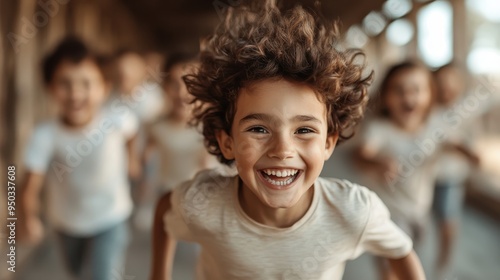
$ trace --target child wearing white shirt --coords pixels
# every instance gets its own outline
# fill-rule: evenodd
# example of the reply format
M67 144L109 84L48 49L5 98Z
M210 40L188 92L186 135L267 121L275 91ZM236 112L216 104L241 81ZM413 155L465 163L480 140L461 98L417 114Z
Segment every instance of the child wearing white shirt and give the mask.
M67 268L73 277L82 278L82 266L88 261L90 265L91 279L110 280L113 272L122 269L122 263L128 241L127 220L132 210L128 176L138 176L138 167L137 158L133 149L138 123L132 112L125 108L115 112L109 109L105 110L101 106L109 90L99 57L92 53L79 39L67 38L44 60L44 69L45 81L51 96L58 106L59 113L57 118L37 125L25 153L25 164L28 171L22 195L23 218L21 227L25 237L32 242L38 242L44 234L38 211L40 189L45 180L48 188L48 216L59 238Z
M345 262L367 251L387 258L401 279L424 279L420 262L412 250L411 240L390 219L389 212L375 194L363 187L341 180L318 178L324 163L331 155L338 139L347 139L346 131L362 116L370 77L363 76L364 67L355 62L359 52L351 50L341 51L335 48L338 36L333 25L322 20L299 6L283 13L270 2L263 7L253 6L231 10L212 36L202 43L201 64L195 73L184 77L188 90L194 97L194 123L202 124L205 147L223 163L235 166L238 174L232 178L213 171L200 172L196 177L163 196L156 209L153 234L153 256L152 279L170 279L176 239L198 242L202 246L197 268L197 279L341 279Z

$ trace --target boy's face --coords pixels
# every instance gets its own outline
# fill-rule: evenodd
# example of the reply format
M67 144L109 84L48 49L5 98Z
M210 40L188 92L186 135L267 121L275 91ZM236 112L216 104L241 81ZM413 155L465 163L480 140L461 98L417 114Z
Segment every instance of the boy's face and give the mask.
M123 94L131 94L135 88L141 84L144 81L146 73L146 65L144 60L139 54L133 53L126 53L121 57L117 60L118 84L119 91Z
M327 136L327 116L325 104L319 100L314 91L306 85L292 83L285 80L269 79L257 82L241 90L236 106L236 112L233 120L231 136L221 131L218 138L222 152L227 159L234 159L240 177L245 185L264 205L274 208L288 208L294 206L312 185L322 170L324 163L332 153L337 139L337 135Z
M100 69L91 59L86 59L78 63L74 63L70 61L63 61L57 68L49 87L52 96L58 105L62 117L67 124L73 126L81 126L86 124L91 121L96 112L100 107L103 102L107 92L107 86Z
M404 70L394 76L388 84L387 92L385 98L385 104L387 107L391 116L396 122L404 127L417 125L423 122L431 104L432 94L430 86L430 77L424 70L416 68L417 69L412 69Z
M168 97L168 105L176 115L180 116L184 118L189 118L191 111L192 106L188 103L192 101L192 97L189 93L185 84L182 77L192 72L195 65L194 63L181 63L173 66L170 70L164 86L165 91Z
M458 70L450 68L445 68L447 69L443 69L436 74L436 82L438 95L438 99L439 103L446 106L451 105L455 102L457 98L461 95L464 89L464 84L463 79L460 74Z

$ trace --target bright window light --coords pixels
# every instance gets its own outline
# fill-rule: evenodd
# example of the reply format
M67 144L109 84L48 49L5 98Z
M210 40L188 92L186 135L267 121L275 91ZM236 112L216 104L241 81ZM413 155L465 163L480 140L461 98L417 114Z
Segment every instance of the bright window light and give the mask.
M384 3L383 7L383 11L385 15L392 19L399 18L409 13L412 8L412 2L409 0L388 0Z
M496 48L488 48L476 48L472 50L469 54L467 58L467 65L471 72L477 74L500 74L500 50Z
M467 8L468 8L477 12L488 20L495 22L500 22L500 1L498 0L467 0L466 2Z
M361 28L361 27L357 25L352 25L348 30L346 34L346 38L345 39L347 44L351 47L357 48L361 48L367 44L369 39L368 37Z
M386 37L388 41L398 46L403 46L407 44L412 40L414 33L414 28L412 24L409 20L404 19L400 19L391 23L388 27L386 31Z
M362 23L363 27L363 29L367 35L371 36L375 36L381 33L384 29L387 23L387 22L384 16L380 12L372 11L364 18Z
M432 67L439 67L451 62L453 55L453 27L452 6L448 1L439 0L431 3L424 7L419 11L417 16L418 24L418 47L423 60L426 64Z

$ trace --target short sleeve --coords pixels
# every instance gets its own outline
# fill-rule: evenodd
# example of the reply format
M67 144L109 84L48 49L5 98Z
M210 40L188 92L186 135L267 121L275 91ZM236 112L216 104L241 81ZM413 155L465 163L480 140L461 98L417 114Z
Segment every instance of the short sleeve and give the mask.
M388 258L399 258L407 256L411 252L413 245L409 236L405 233L392 221L391 221L389 212L387 208L375 193L370 191L369 202L369 214L367 222L355 252L355 258L365 251L366 251L376 255Z
M176 188L172 191L171 200L171 209L167 212L166 212L164 217L165 231L169 233L173 238L177 240L190 241L194 241L194 239L188 224L189 220L185 213L186 207L184 196L186 190L189 186L190 182L185 182L180 186Z
M129 139L136 135L139 129L139 119L133 114L126 114L122 120L122 126L123 132L126 138Z
M48 168L53 155L53 145L54 131L50 129L50 125L44 124L36 127L29 141L25 151L24 159L24 163L26 167L29 171L42 174L46 172Z

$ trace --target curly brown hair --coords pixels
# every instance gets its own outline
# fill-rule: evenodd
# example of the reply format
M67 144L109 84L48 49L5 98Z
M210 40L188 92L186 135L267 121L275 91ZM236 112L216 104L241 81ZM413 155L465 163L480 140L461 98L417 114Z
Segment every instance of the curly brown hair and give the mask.
M202 41L200 57L201 64L195 73L184 77L188 90L194 97L193 101L195 105L193 121L193 125L201 125L206 147L210 153L217 156L220 162L229 165L233 160L224 159L216 138L217 132L222 130L231 136L231 128L236 109L236 102L241 89L257 81L272 78L280 78L305 84L312 88L326 105L328 114L328 131L329 135L338 133L340 141L350 138L353 134L348 131L362 118L367 99L367 89L371 82L373 72L364 75L365 66L357 58L365 59L363 52L357 49L340 50L339 45L338 24L326 21L312 10L307 10L299 6L282 12L271 1L260 7L240 7L236 9L229 9L224 20L216 29L214 34Z

